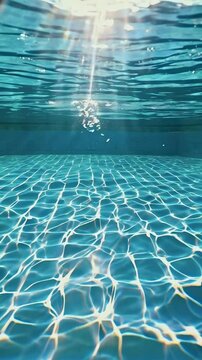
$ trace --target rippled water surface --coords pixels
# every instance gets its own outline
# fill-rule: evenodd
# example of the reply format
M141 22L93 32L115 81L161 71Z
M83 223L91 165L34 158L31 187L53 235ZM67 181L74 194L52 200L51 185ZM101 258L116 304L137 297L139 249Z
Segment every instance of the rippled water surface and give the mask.
M9 0L0 15L0 34L1 38L0 59L1 72L0 76L1 92L0 105L1 113L0 124L5 127L9 125L18 128L26 127L61 128L82 128L78 111L72 102L85 100L88 96L94 51L96 56L92 88L93 98L99 105L99 114L102 126L106 129L114 129L120 126L126 129L133 123L134 127L138 126L142 128L157 127L161 130L167 126L178 130L180 126L192 128L201 125L202 112L201 105L201 78L202 2L192 0L193 6L187 6L173 2L161 2L150 7L143 7L150 1L134 2L140 6L139 11L120 10L106 14L103 24L98 23L97 36L92 37L94 26L94 17L76 16L63 9L53 6L53 1L36 0L34 3L26 0Z
M85 0L9 0L0 2L0 360L202 360L202 291L201 287L202 197L202 80L201 74L202 36L202 1L189 0L164 2L156 0L105 0L101 1Z

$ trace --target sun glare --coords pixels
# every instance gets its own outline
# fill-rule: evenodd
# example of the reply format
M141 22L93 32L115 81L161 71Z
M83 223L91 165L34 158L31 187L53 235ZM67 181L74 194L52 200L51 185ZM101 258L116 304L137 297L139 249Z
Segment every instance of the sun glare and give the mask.
M142 8L146 8L153 5L157 4L162 0L72 0L41 0L47 2L51 4L70 13L75 16L96 16L96 13L102 11L106 12L113 13L117 11L127 9L133 12L135 12ZM172 2L185 5L197 4L201 4L201 0L168 0Z
M125 9L127 8L131 8L132 9L134 5L134 0L73 0L75 1L69 0L44 0L47 2L54 4L54 5L71 13L76 16L96 16L96 13L101 11L106 12L112 12ZM138 0L137 2L141 3L142 2Z

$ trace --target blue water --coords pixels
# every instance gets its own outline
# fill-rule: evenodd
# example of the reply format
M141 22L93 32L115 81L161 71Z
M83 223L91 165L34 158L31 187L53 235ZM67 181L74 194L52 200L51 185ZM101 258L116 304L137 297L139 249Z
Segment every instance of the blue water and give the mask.
M41 155L37 156L2 156L0 162L1 261L0 269L1 283L0 305L2 330L0 347L1 359L93 359L148 359L152 350L152 359L200 359L202 354L200 333L201 327L201 255L202 227L201 221L202 207L202 160L176 157L112 156Z
M166 360L202 360L202 292L201 288L202 198L202 80L201 71L202 3L193 0L190 6L173 2L160 2L150 6L143 1L134 11L128 9L116 11L109 5L107 16L102 22L106 28L100 30L96 44L92 37L95 14L81 15L68 11L67 2L37 0L33 3L23 0L9 0L0 7L0 259L0 360ZM91 102L88 101L93 59L95 60L92 87Z

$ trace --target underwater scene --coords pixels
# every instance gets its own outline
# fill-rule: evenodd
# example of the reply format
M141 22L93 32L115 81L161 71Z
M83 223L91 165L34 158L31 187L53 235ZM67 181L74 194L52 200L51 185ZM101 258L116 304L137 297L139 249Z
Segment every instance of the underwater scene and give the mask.
M0 360L202 360L202 87L202 0L34 0L0 0Z

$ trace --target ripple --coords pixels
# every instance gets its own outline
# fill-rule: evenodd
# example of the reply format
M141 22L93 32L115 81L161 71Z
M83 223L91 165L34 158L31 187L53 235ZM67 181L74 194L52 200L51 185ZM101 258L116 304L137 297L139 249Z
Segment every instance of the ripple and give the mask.
M63 129L80 130L84 128L91 132L102 129L106 143L112 137L105 134L107 130L119 130L148 131L148 127L162 131L169 129L176 131L201 129L201 73L200 69L201 49L201 0L185 1L180 4L176 1L141 1L129 0L126 7L124 1L107 1L112 11L107 14L105 28L98 41L96 57L96 67L93 82L93 101L88 102L89 80L92 68L92 45L91 40L94 24L92 15L88 19L84 16L77 17L62 8L66 5L67 10L80 7L83 1L72 3L72 1L37 0L33 6L25 0L6 1L1 13L0 25L1 43L0 60L1 68L0 85L1 95L0 102L1 112L0 127L6 129ZM87 1L90 7L95 8L96 1ZM81 107L80 112L82 117L78 118L79 111L73 103ZM113 27L108 28L106 23L111 24L114 19ZM162 140L163 146L168 146ZM118 3L118 11L115 10ZM97 108L99 104L99 115Z

